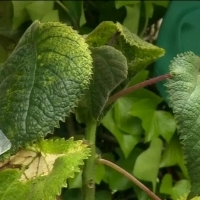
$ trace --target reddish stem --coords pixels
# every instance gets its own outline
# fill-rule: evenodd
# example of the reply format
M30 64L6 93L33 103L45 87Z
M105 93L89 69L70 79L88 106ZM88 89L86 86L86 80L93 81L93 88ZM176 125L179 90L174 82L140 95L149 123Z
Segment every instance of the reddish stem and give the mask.
M160 198L144 185L132 175L117 165L107 160L103 159L98 159L98 163L101 164L107 165L108 166L112 168L122 174L135 184L139 187L148 195L154 200L161 200Z
M164 74L166 75L162 75L145 81L130 87L126 88L115 94L111 96L108 100L106 104L106 106L114 102L119 99L119 98L128 94L134 91L145 87L149 85L151 85L155 83L159 82L168 78L170 78L173 76L170 74Z

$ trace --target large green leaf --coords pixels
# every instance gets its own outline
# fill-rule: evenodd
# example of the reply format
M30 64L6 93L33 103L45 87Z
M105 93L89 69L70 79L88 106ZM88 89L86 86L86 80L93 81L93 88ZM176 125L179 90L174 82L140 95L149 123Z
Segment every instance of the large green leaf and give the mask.
M19 152L15 155L10 158L10 160L3 163L0 163L1 169L5 169L0 173L0 179L1 183L5 183L0 185L0 200L12 199L21 200L21 199L26 200L51 200L55 199L56 195L59 195L62 187L66 187L66 179L74 176L74 172L79 172L80 170L78 166L83 164L83 159L86 159L89 155L90 151L85 144L82 143L82 141L73 141L73 138L66 141L62 139L52 141L54 140L39 140L41 141L28 148L30 150L23 150ZM20 168L13 170L4 168L16 168Z
M200 63L200 58L191 52L186 52L186 53L178 55L172 62L170 66L170 72L173 77L169 79L166 85L167 87L169 103L173 110L177 123L178 132L180 133L180 139L182 143L185 156L186 164L190 178L191 182L191 192L188 198L200 195L200 158L199 154L200 148L199 142L200 142L200 105L200 79L199 75Z
M31 142L52 132L54 127L59 127L59 120L63 120L73 109L88 87L92 71L92 59L84 39L75 32L72 28L56 22L40 23L36 20L28 29L22 37L14 51L10 57L5 63L0 73L0 128L12 143L12 152L17 151L19 147L23 147L27 143Z
M130 71L135 74L136 72L140 71L148 65L160 57L164 55L165 52L164 49L160 48L149 43L143 40L136 35L131 32L125 27L120 24L121 23L115 23L107 21L103 22L87 36L86 41L88 44L95 47L105 45L109 43L109 41L113 40L115 41L113 45L116 48L122 52L126 57L128 61ZM116 36L119 35L118 37Z

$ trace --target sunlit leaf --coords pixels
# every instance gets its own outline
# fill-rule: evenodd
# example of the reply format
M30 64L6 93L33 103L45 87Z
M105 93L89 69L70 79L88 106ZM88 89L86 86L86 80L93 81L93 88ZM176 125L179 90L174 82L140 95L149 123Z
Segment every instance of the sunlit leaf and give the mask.
M158 173L161 155L162 149L162 141L158 138L154 138L156 139L152 139L151 143L149 148L141 153L137 158L134 168L133 173L136 177L142 180L152 182L153 186L153 191L155 191L156 187L156 181Z

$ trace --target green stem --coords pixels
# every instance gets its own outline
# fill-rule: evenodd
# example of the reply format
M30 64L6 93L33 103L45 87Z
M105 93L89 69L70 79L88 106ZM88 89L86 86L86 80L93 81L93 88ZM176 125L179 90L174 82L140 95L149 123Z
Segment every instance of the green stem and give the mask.
M117 165L107 160L103 159L98 159L98 163L101 164L107 165L108 166L112 168L122 174L135 184L139 187L148 195L154 200L162 200L150 190L138 180L133 176L129 173Z
M82 190L82 199L85 200L94 200L95 198L95 162L96 158L95 149L96 129L97 125L96 126L96 121L93 119L92 119L86 123L86 129L85 138L89 144L89 146L91 149L91 156L85 162L85 164L83 169L83 173Z

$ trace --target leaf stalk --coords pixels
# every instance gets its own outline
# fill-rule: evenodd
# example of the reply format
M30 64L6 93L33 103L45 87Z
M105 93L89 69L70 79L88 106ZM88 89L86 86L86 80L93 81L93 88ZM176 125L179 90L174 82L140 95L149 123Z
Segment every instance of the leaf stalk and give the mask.
M133 86L126 88L115 94L110 97L107 102L106 105L107 106L112 103L119 99L121 97L131 93L137 90L153 84L159 82L168 78L170 78L173 76L170 74L164 74L166 75L162 75L145 81L137 84Z
M98 159L98 163L101 164L107 165L108 166L112 168L120 173L126 177L135 184L139 187L148 195L154 200L162 200L149 189L138 180L132 175L117 165L107 160L103 159Z

